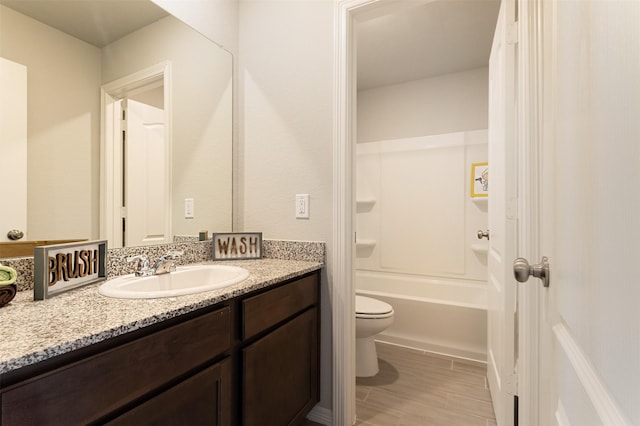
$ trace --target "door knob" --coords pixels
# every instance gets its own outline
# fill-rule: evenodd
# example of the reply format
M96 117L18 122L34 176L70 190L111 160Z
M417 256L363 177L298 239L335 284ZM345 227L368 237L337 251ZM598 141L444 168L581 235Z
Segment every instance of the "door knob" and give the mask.
M17 240L21 239L24 235L24 233L22 231L15 229L11 230L7 233L7 238L10 240Z
M490 235L489 230L485 231L479 230L477 232L477 238L480 239L485 238L488 240L490 239Z
M515 279L519 282L523 283L528 281L529 276L533 276L542 280L544 287L549 287L550 281L550 275L548 257L543 256L540 264L530 265L525 258L518 258L514 260L513 266Z

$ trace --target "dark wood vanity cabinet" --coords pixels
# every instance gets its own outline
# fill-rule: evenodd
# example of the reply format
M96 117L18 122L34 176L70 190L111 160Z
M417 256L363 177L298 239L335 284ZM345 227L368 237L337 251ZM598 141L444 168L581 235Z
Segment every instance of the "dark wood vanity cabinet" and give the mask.
M319 324L318 283L317 276L313 275L293 282L287 285L242 301L243 333L246 343L242 350L242 368L243 376L241 404L242 408L242 424L246 426L279 425L294 425L300 423L319 400Z
M195 312L31 366L1 377L0 400L0 425L85 424L136 425L286 425L299 423L319 399L319 272L314 273Z

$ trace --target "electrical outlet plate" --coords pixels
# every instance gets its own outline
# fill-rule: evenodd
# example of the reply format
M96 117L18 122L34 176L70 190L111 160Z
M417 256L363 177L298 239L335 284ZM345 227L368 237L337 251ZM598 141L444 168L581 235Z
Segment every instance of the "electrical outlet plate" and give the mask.
M295 206L296 218L301 219L309 219L309 194L296 194L295 201Z

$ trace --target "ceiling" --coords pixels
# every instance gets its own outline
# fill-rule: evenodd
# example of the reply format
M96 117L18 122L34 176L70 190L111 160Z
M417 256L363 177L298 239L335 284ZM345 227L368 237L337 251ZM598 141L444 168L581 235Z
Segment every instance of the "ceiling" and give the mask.
M358 16L357 32L358 42L358 90L399 83L487 66L500 0L399 0L384 2L385 6ZM141 27L164 17L168 13L150 1L128 0L0 0L0 4L4 5L98 47L102 47Z
M429 2L412 0L401 0L383 10L376 10L358 18L357 28L358 82L358 90L362 90L426 78L488 66L489 56L500 4L500 0L438 0Z
M93 1L77 0L0 0L1 4L84 41L99 47L103 47L142 27L158 20L169 14L151 1L127 0L97 0Z

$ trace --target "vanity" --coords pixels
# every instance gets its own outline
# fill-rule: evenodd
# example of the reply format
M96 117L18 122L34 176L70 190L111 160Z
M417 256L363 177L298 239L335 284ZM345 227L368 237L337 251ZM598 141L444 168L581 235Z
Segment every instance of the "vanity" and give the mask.
M47 424L53 420L60 424L115 424L295 425L302 421L319 399L319 361L320 263L274 259L230 262L249 270L251 276L241 283L226 288L198 294L165 299L135 300L112 299L99 295L94 285L41 302L33 302L25 295L0 311L0 319L9 327L16 326L21 316L34 319L32 324L25 323L14 343L21 348L0 348L0 424L5 425ZM67 327L62 336L55 336L61 327ZM16 343L18 338L32 341Z

